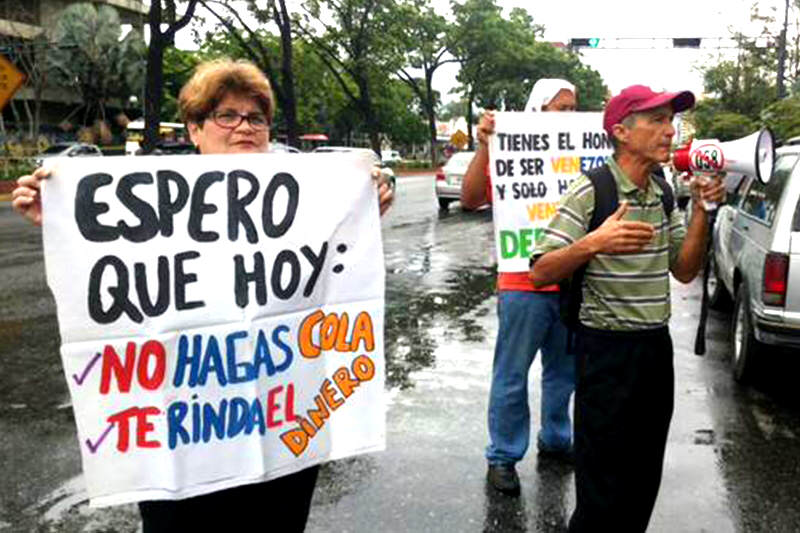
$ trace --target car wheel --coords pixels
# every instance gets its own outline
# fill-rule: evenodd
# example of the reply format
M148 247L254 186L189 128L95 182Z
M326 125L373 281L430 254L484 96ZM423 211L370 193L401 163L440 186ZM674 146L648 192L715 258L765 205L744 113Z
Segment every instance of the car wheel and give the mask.
M442 210L447 210L451 201L451 200L443 198L439 198L438 201L439 205Z
M742 281L737 291L731 328L732 351L732 370L734 379L739 383L744 384L750 382L757 365L757 358L761 355L757 352L762 350L763 345L757 341L754 334L748 294L745 281Z
M729 294L723 283L718 276L718 268L713 251L709 251L709 259L707 267L709 271L706 282L706 289L709 300L709 307L714 310L725 311L730 310L732 303L732 299Z

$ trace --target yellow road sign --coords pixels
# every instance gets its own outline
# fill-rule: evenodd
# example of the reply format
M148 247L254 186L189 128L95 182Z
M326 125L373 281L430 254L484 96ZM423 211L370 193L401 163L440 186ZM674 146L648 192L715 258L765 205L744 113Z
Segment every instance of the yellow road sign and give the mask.
M12 97L25 81L25 75L18 70L11 62L7 60L4 56L0 55L0 108L1 110Z

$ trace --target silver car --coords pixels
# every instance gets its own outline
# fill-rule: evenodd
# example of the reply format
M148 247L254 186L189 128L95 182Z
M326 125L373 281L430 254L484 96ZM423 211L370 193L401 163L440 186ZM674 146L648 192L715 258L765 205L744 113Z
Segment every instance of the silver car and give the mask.
M462 181L470 162L476 152L469 152L460 152L453 154L444 166L438 170L436 174L435 189L438 202L441 209L446 210L451 202L460 200L461 186Z
M719 208L714 233L708 286L711 308L722 309L734 307L731 329L733 376L739 382L747 382L762 361L767 346L800 347L800 196L800 145L790 145L777 150L773 175L766 186L754 177L744 176L732 194L729 203Z

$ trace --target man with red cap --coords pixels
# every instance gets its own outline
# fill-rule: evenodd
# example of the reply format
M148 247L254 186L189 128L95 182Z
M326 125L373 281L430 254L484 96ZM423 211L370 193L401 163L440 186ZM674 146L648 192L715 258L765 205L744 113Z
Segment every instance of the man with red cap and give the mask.
M574 181L537 246L538 257L530 272L535 285L546 285L565 279L577 271L583 272L580 288L582 297L575 334L576 378L574 437L576 484L576 508L570 520L570 532L598 531L645 532L658 492L668 431L673 409L674 381L672 344L668 328L670 313L669 272L685 284L694 278L702 266L709 223L705 205L723 200L724 188L717 179L694 191L694 208L686 228L678 211L668 204L672 194L667 184L652 171L670 158L674 114L693 107L695 97L689 92L657 92L637 84L623 90L606 104L603 124L615 150L604 168L596 169ZM596 196L615 200L611 206L595 201ZM606 195L599 185L608 182L614 194ZM592 220L595 210L604 217Z

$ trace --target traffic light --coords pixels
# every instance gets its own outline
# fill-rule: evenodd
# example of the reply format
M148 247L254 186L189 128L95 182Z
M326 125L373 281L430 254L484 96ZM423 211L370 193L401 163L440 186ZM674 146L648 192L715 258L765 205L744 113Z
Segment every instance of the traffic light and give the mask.
M673 38L673 47L678 48L700 48L701 38Z
M573 48L597 48L600 43L600 38L572 38L570 41L570 47Z

